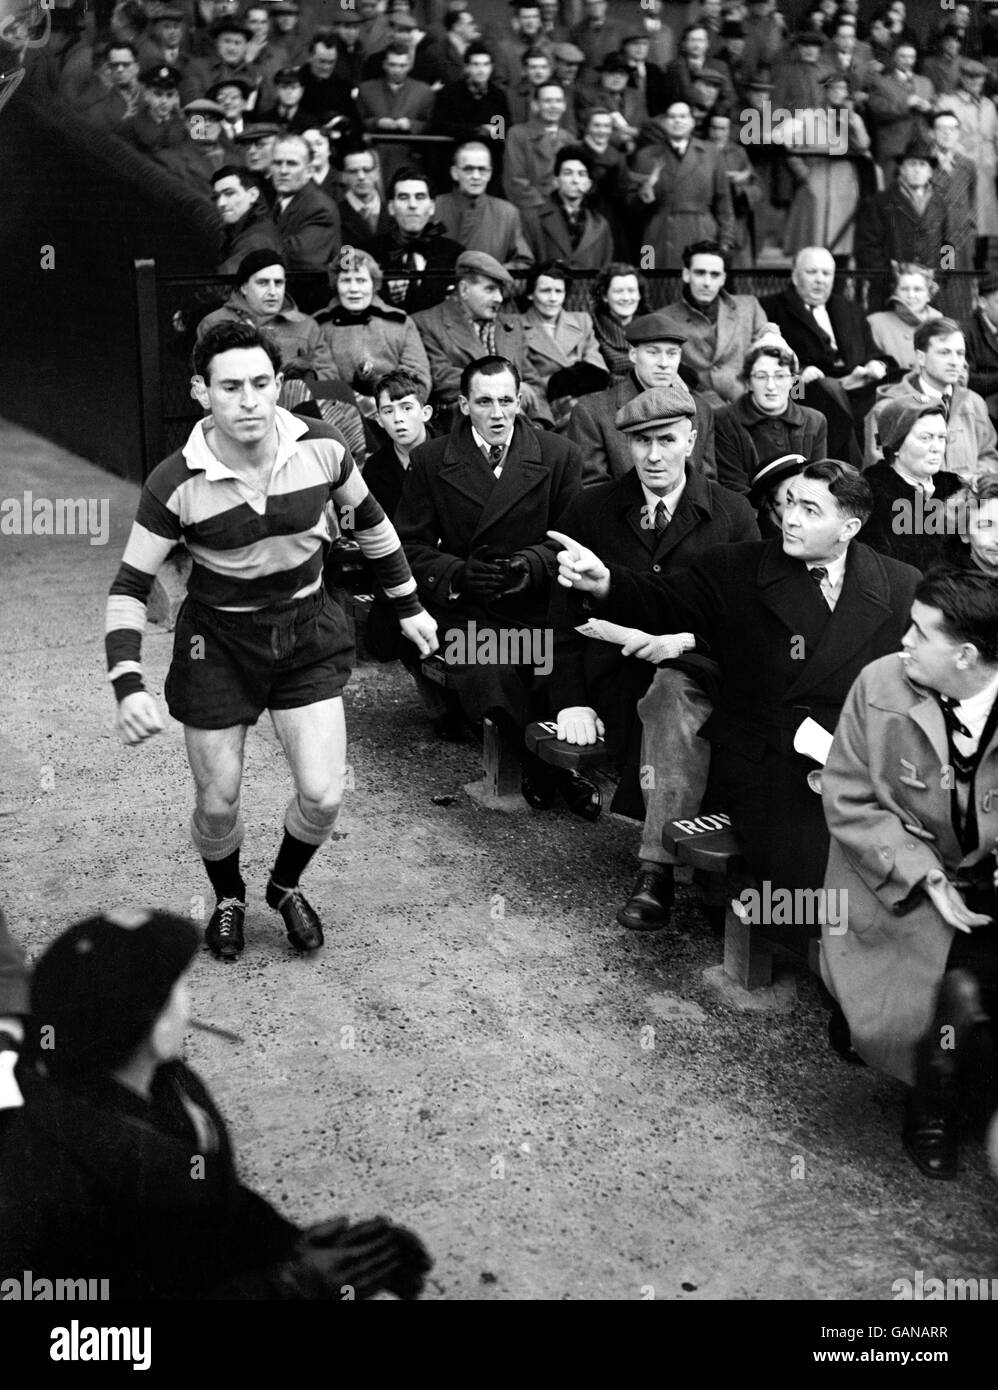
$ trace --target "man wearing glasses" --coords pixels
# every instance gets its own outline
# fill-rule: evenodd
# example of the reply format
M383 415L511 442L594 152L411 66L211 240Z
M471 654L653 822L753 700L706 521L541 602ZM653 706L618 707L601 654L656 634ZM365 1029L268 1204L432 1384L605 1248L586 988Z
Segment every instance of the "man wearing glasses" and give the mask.
M686 335L682 356L683 366L697 378L690 384L715 408L734 401L743 394L745 386L741 373L747 349L766 326L766 316L756 296L731 294L725 290L728 266L726 254L718 242L704 240L685 247L682 253L682 297L666 306L666 311Z
M103 79L107 86L100 98L84 108L83 115L89 123L109 133L116 133L125 121L135 116L140 109L142 88L139 79L139 66L135 48L130 43L112 40L101 66Z

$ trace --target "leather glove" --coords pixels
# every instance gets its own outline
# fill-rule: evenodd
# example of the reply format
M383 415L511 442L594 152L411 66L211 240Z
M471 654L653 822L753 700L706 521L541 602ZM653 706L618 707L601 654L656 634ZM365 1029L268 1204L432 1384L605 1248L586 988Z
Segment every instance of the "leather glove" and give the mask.
M501 591L502 598L506 598L526 594L531 586L531 571L528 557L515 552L508 561L506 586Z
M424 1287L426 1273L432 1268L433 1262L421 1240L414 1233L403 1227L393 1225L391 1229L395 1237L399 1261L398 1272L385 1284L385 1288L400 1299L411 1300L418 1298Z
M488 545L482 545L473 552L452 580L452 590L456 593L483 600L493 599L499 595L507 581L508 570L506 565L496 563L485 558L488 549Z
M323 1222L307 1231L290 1271L301 1296L308 1298L340 1299L349 1287L355 1299L367 1299L388 1286L389 1281L404 1272L395 1230L385 1218L380 1217L352 1225L344 1218Z

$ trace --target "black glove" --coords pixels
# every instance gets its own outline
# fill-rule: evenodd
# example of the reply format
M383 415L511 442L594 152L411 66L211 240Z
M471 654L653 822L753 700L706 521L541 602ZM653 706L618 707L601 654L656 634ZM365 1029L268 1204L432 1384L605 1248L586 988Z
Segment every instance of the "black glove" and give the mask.
M506 598L522 595L529 591L532 579L530 564L527 557L515 552L508 561L508 576L506 585L501 592L501 597Z
M367 1299L388 1286L389 1282L404 1272L395 1228L382 1217L352 1225L344 1218L323 1222L307 1231L290 1271L298 1290L297 1296L310 1299L342 1299L346 1288L352 1289L355 1300Z
M424 1287L425 1275L432 1267L433 1262L421 1240L414 1233L403 1227L393 1225L392 1230L395 1236L399 1260L398 1272L385 1284L385 1288L400 1299L411 1300L418 1298Z
M484 600L493 599L501 593L508 577L508 564L485 559L489 546L484 545L477 548L454 576L451 587L457 593Z

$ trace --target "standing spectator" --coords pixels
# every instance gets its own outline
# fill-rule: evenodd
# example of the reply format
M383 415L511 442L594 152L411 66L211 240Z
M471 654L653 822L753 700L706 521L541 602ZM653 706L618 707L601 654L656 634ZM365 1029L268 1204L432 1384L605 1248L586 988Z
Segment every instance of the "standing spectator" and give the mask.
M480 42L482 35L474 16L469 10L457 9L445 16L444 24L445 32L444 41L435 55L432 80L446 85L463 80L467 51L471 45Z
M193 60L185 32L185 13L183 7L166 4L162 7L157 14L151 17L149 27L139 47L139 63L143 67L171 66L177 71L183 81Z
M983 95L984 83L987 71L983 64L973 59L962 59L960 83L957 92L939 97L939 109L955 112L960 122L960 149L972 162L977 170L975 222L977 238L976 264L984 265L989 251L988 240L998 235L998 194L995 181L998 168L998 112L991 97Z
M531 117L526 123L513 125L508 131L503 176L503 186L506 197L519 209L540 208L554 187L554 161L559 148L571 142L571 134L560 124L566 108L564 89L558 84L548 82L538 88L531 102Z
M513 287L513 279L501 264L482 252L463 251L456 261L456 289L442 302L415 315L415 321L429 358L434 400L440 412L455 406L461 393L461 377L468 366L484 355L497 355L512 362L521 379L518 390L522 398L524 413L537 420L552 423L541 379L528 360L525 333L517 315L503 309L503 299Z
M984 398L992 421L998 420L998 274L989 271L978 283L975 309L965 331L969 388Z
M502 39L495 47L495 81L506 88L514 87L521 79L524 54L529 50L536 49L552 53L553 46L543 33L541 9L538 0L513 0L510 28L514 37Z
M721 60L707 60L710 41L710 32L702 23L694 21L684 29L680 45L681 55L665 69L665 101L668 106L683 101L692 108L698 96L696 84L702 72L706 69L716 72L721 80L721 94L720 104L726 109L734 107L736 98L730 74Z
M887 358L892 358L901 371L908 372L915 366L914 333L928 319L941 317L941 313L932 302L937 292L937 285L932 271L928 267L910 262L902 262L895 269L893 286L885 309L868 315L868 321L876 348Z
M396 44L404 46L413 59L411 74L414 80L432 85L442 77L437 45L421 27L412 14L404 10L395 10L388 15L389 41L385 48L370 54L364 59L361 80L377 80L382 75L385 54L389 46Z
M290 65L291 59L286 48L275 41L272 29L271 7L267 0L254 0L245 8L243 17L251 34L246 51L246 60L260 72L262 100L270 100L269 91L275 72Z
M773 66L773 108L797 112L817 109L822 103L821 80L824 74L820 61L825 38L819 31L804 29L794 36L793 46L782 60Z
M377 150L373 148L347 149L342 158L342 182L345 188L344 196L337 205L341 221L343 245L362 245L391 232L392 223L383 194L380 159Z
M709 118L708 138L718 151L729 180L735 229L733 246L729 257L732 268L749 268L755 265L758 252L754 209L764 197L761 184L744 148L731 140L731 116L714 114Z
M400 369L424 381L428 393L431 383L431 375L426 353L413 320L402 311L386 303L379 294L383 280L382 272L374 258L364 251L344 248L336 265L330 267L334 293L327 307L315 317L339 377L350 385L356 394L361 411L368 418L376 417L375 382L386 373Z
M394 270L444 272L452 275L462 247L446 235L442 226L435 218L434 190L426 174L416 168L404 167L396 171L389 184L387 209L391 220L391 229L365 241L364 246L387 275ZM410 314L440 303L448 292L449 282L446 273L423 279L417 273L406 280L388 280L387 299Z
M236 270L236 284L223 306L205 316L197 327L198 342L216 324L229 321L244 322L267 331L280 347L282 367L292 364L313 371L320 377L336 377L336 372L327 342L314 318L301 312L287 293L286 284L287 265L277 252L265 248L248 253Z
M125 42L112 40L105 51L103 69L110 83L109 87L98 100L82 108L82 113L87 122L109 133L118 133L124 122L133 118L139 111L142 101L142 85L139 80L139 67L135 45Z
M254 251L266 249L280 254L280 239L269 213L257 176L242 168L228 165L218 169L212 176L214 201L223 225L223 243L219 253L218 274L233 275L245 256Z
M699 241L682 249L682 299L666 304L665 311L687 337L682 350L682 361L689 374L688 381L712 407L717 407L736 400L745 389L741 373L747 350L766 326L765 314L754 295L731 295L725 288L728 267L725 253L716 241Z
M564 122L567 127L577 128L576 109L582 87L579 80L581 71L585 64L585 55L574 44L562 43L554 46L550 51L554 61L553 78L563 86L566 98L567 110ZM520 118L525 120L530 111L526 111Z
M743 24L739 21L727 20L722 24L719 36L722 45L713 56L729 70L738 105L745 105L745 84L752 74L747 70L744 58L746 42L746 36Z
M337 253L341 242L339 217L334 203L317 189L310 176L310 150L300 135L287 135L275 141L271 172L271 178L276 196L274 219L290 271L324 270Z
M241 134L244 127L244 113L247 107L247 102L252 93L250 86L243 79L227 78L212 87L207 94L207 99L216 102L223 111L222 128L223 138L233 144L237 135Z
M501 155L506 131L511 122L509 104L505 92L493 82L493 58L488 49L477 43L468 45L464 55L464 68L462 78L443 87L436 95L432 126L434 133L450 136L457 141L476 139L489 141Z
M882 278L869 286L868 302L872 308L880 308L887 301L887 283L892 264L904 261L930 266L944 265L943 247L951 248L963 227L953 221L954 213L933 186L932 177L936 161L934 147L921 136L904 150L899 161L896 179L890 187L866 200L860 210L855 245L857 263L869 272L880 272Z
M770 72L786 40L786 19L776 8L776 0L749 0L747 17L745 22L746 38L743 60L747 74L758 76L763 68Z
M646 280L635 267L625 262L616 261L609 264L593 282L591 301L596 340L613 378L625 378L632 370L631 345L626 336L626 330L635 316L644 315L650 311L647 300L648 289Z
M889 183L895 174L898 159L915 138L926 134L925 118L933 108L934 93L930 79L914 74L917 52L914 44L902 43L893 52L890 65L884 73L871 77L867 109L875 158L883 173L885 181Z
M391 38L391 31L385 12L387 8L384 0L357 0L357 9L361 19L361 28L360 41L365 57L373 53L383 50Z
M310 152L309 171L313 184L327 197L336 204L340 190L340 174L331 164L331 139L328 130L309 128L301 133Z
M958 324L948 318L935 318L921 325L914 334L916 365L899 383L879 388L876 403L866 421L866 462L879 460L881 452L877 442L879 418L888 400L914 395L926 403L943 403L948 423L946 457L948 470L971 483L980 473L998 470L998 437L981 396L960 384L966 370L966 349L963 333Z
M353 118L357 113L353 99L351 85L336 72L339 55L335 36L330 29L318 29L309 42L307 64L299 70L303 88L301 106L311 125L321 125L337 114Z
M800 369L796 357L777 333L765 332L753 343L746 354L741 377L748 389L735 402L718 410L715 415L715 449L719 474L733 491L759 491L755 481L761 469L779 459L798 454L808 461L816 461L827 456L827 423L822 413L792 400L792 390ZM740 472L747 458L751 467L747 474Z
M214 49L213 55L190 65L184 87L185 97L206 97L208 91L224 79L245 79L252 95L250 107L254 107L261 80L260 71L247 61L246 54L251 32L242 20L236 17L225 17L216 21L211 30Z
M526 240L519 210L503 198L496 198L486 193L492 174L491 146L479 140L469 140L455 147L450 173L455 186L454 191L436 198L436 214L449 237L464 249L484 252L512 270L527 266L533 258Z
M629 243L621 207L630 179L625 157L622 150L612 144L613 124L612 112L597 107L589 110L581 143L588 152L592 166L593 189L590 198L590 206L601 213L609 223L613 239L615 256L629 254Z
M330 26L335 36L338 53L337 66L337 76L353 90L363 79L363 67L365 55L361 40L361 17L348 0L340 0L330 20Z
M297 0L277 0L269 5L274 27L274 35L275 43L285 50L288 64L292 66L300 66L306 61L308 54L308 46L300 24L300 8Z
M430 86L410 78L414 59L405 44L392 43L385 51L382 79L361 82L357 98L357 114L364 130L384 134L392 132L407 134L421 134L428 130L433 110L434 94ZM380 151L386 177L408 160L407 145L385 144Z
M283 67L274 72L272 85L276 96L276 104L261 113L261 119L269 123L275 123L287 132L298 134L311 127L315 119L314 114L303 107L305 88L302 78L302 69L295 67Z
M535 375L543 383L557 429L565 425L580 396L604 389L609 382L609 374L596 340L591 317L585 312L565 310L564 305L570 274L566 266L558 261L549 261L531 268L527 284L530 307L521 316L527 347L527 359Z
M161 150L178 147L187 140L186 127L178 111L179 73L168 67L162 66L144 71L141 75L142 93L142 106L133 116L122 123L116 133L142 153L151 156Z
M961 489L961 480L956 474L946 470L947 418L942 402L925 403L925 398L908 395L889 399L878 416L877 431L884 458L865 470L864 477L873 492L874 507L861 535L864 542L874 549L926 572L935 564L944 563L949 549L943 503Z
M662 140L639 150L634 160L634 171L639 181L631 202L651 210L642 233L642 240L651 250L655 270L678 268L684 246L706 239L718 241L727 252L733 244L735 231L728 177L716 148L693 136L694 119L687 101L672 101L661 119Z
M583 145L565 145L554 156L554 189L543 206L523 212L524 235L534 261L563 260L570 270L596 270L605 265L613 256L613 240L610 226L604 217L586 204L592 185L590 156Z
M583 0L585 18L570 31L569 40L584 53L587 64L592 68L596 68L605 56L620 50L625 32L616 20L608 19L608 0Z
M524 54L522 75L518 83L509 89L508 96L511 122L515 125L530 121L532 114L532 104L540 88L554 82L561 85L553 76L553 65L551 53L541 49L530 49ZM575 86L563 88L564 100L564 109L561 114L560 123L574 133L577 127L574 106L575 96L578 90Z
M937 162L932 182L948 209L953 237L953 269L970 269L974 263L977 243L977 192L978 170L972 159L960 151L961 141L960 119L956 112L945 108L935 111L930 118L930 133ZM962 318L969 312L970 304L969 286L961 279L956 279L948 285L947 306L952 316Z
M576 105L578 122L584 127L588 112L595 108L611 111L613 123L613 140L618 147L627 152L634 150L639 131L648 118L648 110L642 93L629 85L630 69L622 56L615 53L606 56L599 66L595 85L581 90Z
M951 95L959 89L963 40L963 31L957 26L951 23L944 26L939 32L934 48L934 54L925 60L922 66L924 75L931 81L937 96Z

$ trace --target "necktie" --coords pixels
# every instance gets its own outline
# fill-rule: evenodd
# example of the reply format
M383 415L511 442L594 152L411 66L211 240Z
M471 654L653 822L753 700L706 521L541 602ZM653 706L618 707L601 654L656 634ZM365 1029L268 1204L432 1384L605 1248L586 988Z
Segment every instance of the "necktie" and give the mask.
M669 515L664 501L660 499L656 505L654 517L654 529L657 535L661 535L667 527L669 523Z
M503 447L498 444L493 444L488 446L489 459L493 466L497 465L501 462L503 455Z
M942 407L947 420L952 406L953 394L953 387L951 386L944 389L942 396Z
M495 342L495 326L494 321L486 320L476 320L475 327L478 335L488 355L495 355L496 351Z
M973 736L956 714L956 706L959 702L953 697L937 694L937 699L942 711L954 766L958 775L966 780L970 777L973 767L972 756L961 753L954 743L954 735L958 734L969 741Z
M827 597L822 588L823 583L828 580L828 571L826 567L822 566L813 566L808 572L826 606L831 607Z

